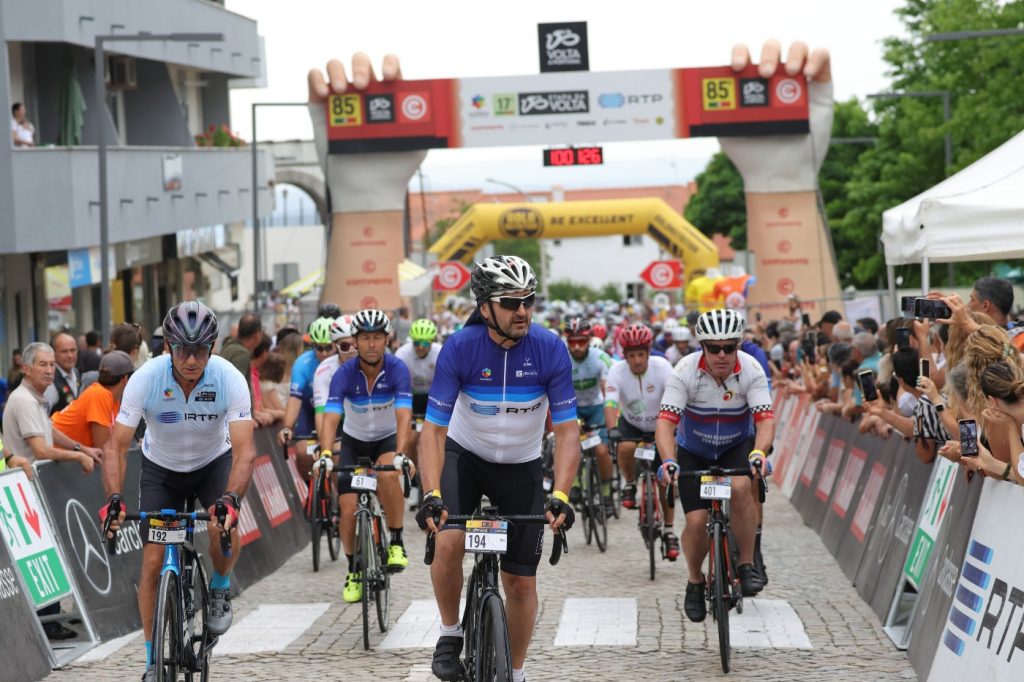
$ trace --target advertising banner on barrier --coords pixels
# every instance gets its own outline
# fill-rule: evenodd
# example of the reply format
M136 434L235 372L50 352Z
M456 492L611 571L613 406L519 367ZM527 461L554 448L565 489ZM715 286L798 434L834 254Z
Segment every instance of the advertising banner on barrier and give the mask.
M19 571L23 578L33 603L39 609L70 595L72 590L67 568L55 544L55 538L35 490L24 471L16 468L0 477L0 531Z
M855 432L850 423L836 418L831 437L822 456L822 464L816 481L813 482L813 495L808 498L803 511L803 517L806 524L820 534L826 518L834 488L844 465L849 446Z
M982 481L977 478L969 485L958 465L945 515L922 580L916 611L910 625L911 635L908 650L908 656L920 680L927 680L937 651L942 646L951 607L955 602L964 608L976 604L980 610L971 614L979 623L975 634L976 643L987 648L990 625L994 635L990 651L1001 650L1003 660L1016 648L1024 643L1017 639L1021 618L1020 611L1013 615L1004 610L1000 612L999 595L992 593L992 604L980 604L980 597L957 582L964 560L983 489ZM1019 542L1019 535L1012 534L1012 526L1006 527L1009 509L1001 508L989 519L997 532L1002 531L1008 540ZM994 679L986 673L995 673L993 667L986 665L977 668L967 675L967 679ZM1001 576L1004 580L1020 574L1020 564L1016 565ZM1015 610L1013 601L1024 601L1024 594L1008 595L1009 608ZM1000 642L1012 631L1015 647L1010 648ZM997 624L984 620L988 608L992 608ZM1018 675L1003 679L1021 679ZM969 627L965 621L961 621L962 626ZM1000 656L990 652L993 659ZM956 643L951 639L950 644L955 647ZM965 679L943 677L940 679Z
M802 516L808 511L814 499L813 487L817 478L821 463L824 459L824 454L830 443L830 436L837 422L834 418L823 416L820 420L809 445L807 454L799 475L799 485L796 486L790 499Z
M1016 520L1024 518L1024 490L1019 486L986 478L957 583L953 584L957 574L948 571L944 560L938 579L943 591L954 594L929 677L929 682L943 682L973 678L996 682L1024 680L1024 597L1024 546L1015 525Z
M32 681L44 679L51 671L48 645L44 638L39 621L30 603L30 597L21 578L21 573L12 556L6 542L0 549L0 622L3 633L3 645L9 655L4 656L2 678L6 680Z
M812 444L818 431L822 415L816 410L809 410L806 415L800 431L800 436L795 450L784 466L781 477L782 483L782 492L787 498L792 499L800 475L807 461L809 454L812 450ZM825 441L823 436L820 445Z
M843 539L847 533L848 524L847 519L852 513L851 508L859 499L860 492L863 488L864 473L870 456L863 447L868 436L858 433L850 448L833 490L821 530L821 538L827 549L838 558L838 551Z
M934 471L919 522L904 568L904 577L916 588L920 588L923 573L926 568L942 523L949 509L949 502L952 491L954 477L960 468L952 462L940 457L934 463Z
M790 397L785 406L790 408L781 438L776 438L776 448L774 458L774 475L777 481L782 480L788 467L792 461L799 442L805 424L811 417L806 409L810 396L804 393L803 395ZM817 411L812 411L817 415Z

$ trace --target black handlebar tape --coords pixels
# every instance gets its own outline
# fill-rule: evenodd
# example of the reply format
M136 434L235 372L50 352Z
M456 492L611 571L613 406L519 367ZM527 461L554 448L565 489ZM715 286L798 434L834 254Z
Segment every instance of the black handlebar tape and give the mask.
M226 559L232 556L232 551L230 535L230 531L223 531L220 535L220 547L223 555ZM223 527L226 521L227 513L226 507L222 502L218 502L216 506L215 513L218 523Z

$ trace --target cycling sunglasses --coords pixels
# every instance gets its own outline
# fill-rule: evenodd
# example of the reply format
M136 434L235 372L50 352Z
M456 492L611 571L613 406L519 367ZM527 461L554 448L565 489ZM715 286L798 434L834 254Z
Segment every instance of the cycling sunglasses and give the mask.
M315 351L323 353L327 353L335 351L335 346L332 344L314 344L313 347Z
M521 305L527 309L533 308L536 298L536 294L530 294L524 297L492 297L490 300L499 304L500 307L509 311L517 311Z
M703 344L706 353L713 356L721 354L730 355L736 352L738 344L734 343L719 344L707 343Z
M343 353L349 351L353 346L353 344L349 342L339 342L336 344L339 351Z
M171 344L171 348L174 356L180 360L187 360L190 356L194 356L197 360L202 361L208 360L213 346L208 344L200 345L193 345Z
M430 348L432 344L430 341L414 341L413 344L415 347L424 348Z
M585 337L580 338L568 338L567 342L569 346L573 346L580 347L589 345L589 338Z

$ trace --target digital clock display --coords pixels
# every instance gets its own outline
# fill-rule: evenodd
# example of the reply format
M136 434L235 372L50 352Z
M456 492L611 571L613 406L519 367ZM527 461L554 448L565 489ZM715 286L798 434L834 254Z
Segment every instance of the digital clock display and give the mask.
M568 148L545 149L543 158L544 166L551 166L555 167L568 166L597 165L603 164L603 149L599 147L570 147Z

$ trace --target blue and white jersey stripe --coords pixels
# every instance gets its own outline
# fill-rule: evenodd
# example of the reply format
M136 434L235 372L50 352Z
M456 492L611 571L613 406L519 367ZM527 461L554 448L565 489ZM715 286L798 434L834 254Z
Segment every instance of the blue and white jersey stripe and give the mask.
M355 439L366 442L380 440L397 433L396 409L412 409L412 398L409 372L404 363L393 355L385 353L383 357L383 366L373 385L369 387L366 375L360 369L358 357L352 358L340 366L332 377L327 402L324 409L325 413L345 414L343 432Z

